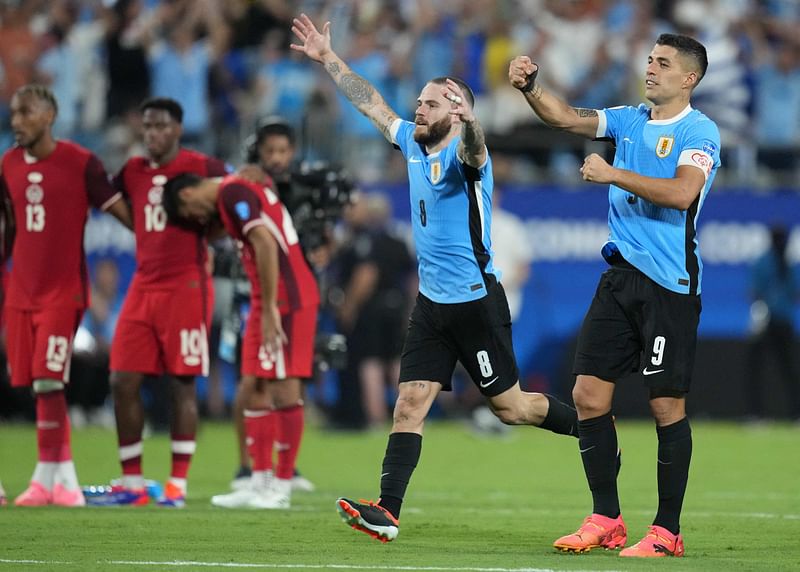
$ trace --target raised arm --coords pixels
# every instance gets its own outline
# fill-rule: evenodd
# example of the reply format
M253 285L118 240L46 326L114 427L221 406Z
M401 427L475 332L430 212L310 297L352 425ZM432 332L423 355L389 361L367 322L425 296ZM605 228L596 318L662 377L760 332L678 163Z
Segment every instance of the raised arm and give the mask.
M392 142L390 127L398 117L372 85L362 77L352 71L349 67L331 48L330 21L324 24L322 32L318 31L314 24L306 14L302 14L293 20L292 30L302 44L290 44L291 48L306 54L309 58L322 64L327 72L333 79L342 93L347 97L349 101L379 129L387 140Z
M577 108L571 106L553 94L546 91L535 81L539 70L538 64L533 63L528 56L518 56L512 60L509 66L509 80L512 86L520 90L531 108L550 127L563 130L592 139L596 137L599 120L597 111L593 109Z
M467 164L475 168L481 168L486 161L487 155L484 132L460 86L448 78L442 91L443 95L451 102L450 114L458 117L462 125L461 136L457 151L460 158Z

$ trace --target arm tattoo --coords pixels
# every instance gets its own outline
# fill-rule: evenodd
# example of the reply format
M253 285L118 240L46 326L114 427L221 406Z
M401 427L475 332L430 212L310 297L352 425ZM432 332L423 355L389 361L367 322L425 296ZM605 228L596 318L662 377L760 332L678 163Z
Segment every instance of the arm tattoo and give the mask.
M326 69L330 75L334 76L334 77L338 75L340 72L340 67L338 63L336 62L331 62L326 65Z
M541 99L543 95L543 91L541 87L537 84L535 84L532 90L529 92L533 98L539 100Z
M339 84L340 88L346 97L357 106L360 106L371 102L375 89L363 78L354 73L350 72L340 77Z
M466 157L473 157L481 153L485 145L485 139L483 131L477 121L465 122L462 128L462 141L464 145L464 149Z
M595 109L578 108L574 108L574 109L578 116L582 118L587 117L595 117L599 115Z

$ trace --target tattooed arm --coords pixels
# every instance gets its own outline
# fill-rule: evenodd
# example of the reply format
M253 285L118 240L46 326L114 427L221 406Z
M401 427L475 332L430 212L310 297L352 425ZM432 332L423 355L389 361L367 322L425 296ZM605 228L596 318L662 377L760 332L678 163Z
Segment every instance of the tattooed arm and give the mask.
M509 81L516 88L522 91L527 102L534 111L547 125L592 139L596 137L599 120L597 111L593 109L575 108L543 89L534 81L538 70L537 64L533 63L528 56L518 56L511 61L509 68Z
M349 67L331 48L330 31L330 22L326 22L320 33L307 15L301 14L299 18L294 19L292 30L296 36L303 44L292 44L290 48L304 53L311 59L322 64L327 72L333 79L342 93L347 97L349 101L379 129L387 140L392 141L390 130L391 125L398 117L372 85L362 77L352 71Z

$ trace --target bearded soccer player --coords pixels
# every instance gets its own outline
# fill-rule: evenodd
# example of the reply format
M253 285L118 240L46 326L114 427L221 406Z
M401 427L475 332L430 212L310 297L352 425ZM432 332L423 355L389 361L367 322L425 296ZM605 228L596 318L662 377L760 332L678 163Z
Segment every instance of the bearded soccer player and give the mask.
M51 91L40 85L25 85L16 92L11 101L11 126L17 144L3 155L0 183L5 186L13 208L16 229L4 316L6 323L8 357L12 386L32 386L36 399L38 461L29 486L14 502L19 506L37 506L44 505L81 506L85 504L71 456L69 423L63 386L68 383L74 336L88 301L89 292L83 238L89 207L94 206L111 214L130 228L130 212L120 193L114 190L100 161L89 151L73 143L54 139L51 131L59 108Z
M212 504L226 508L284 509L290 508L292 480L303 431L304 421L301 379L311 377L319 295L315 278L307 264L289 213L271 189L236 176L229 176L220 181L184 174L170 180L164 189L164 206L171 220L207 224L218 217L229 234L241 244L242 262L251 284L251 308L243 337L241 390L244 406L245 430L252 460L251 486L230 493L212 497ZM273 449L277 450L277 462L273 477L272 464Z
M419 263L419 292L409 323L401 359L399 393L395 405L393 423L383 461L378 502L358 502L340 497L335 506L346 524L382 542L394 541L399 532L399 517L407 487L421 455L423 429L426 418L439 392L452 389L452 376L457 360L465 367L498 418L506 424L538 426L560 434L575 436L576 411L549 395L522 391L512 344L510 313L498 270L494 267L491 239L492 164L480 123L474 113L474 97L468 85L455 77L431 78L418 96L414 123L401 120L372 85L355 73L332 49L329 21L320 32L305 13L293 21L293 31L299 43L290 46L322 65L344 96L381 131L385 138L402 151L407 162L412 218L412 231Z
M226 166L217 159L180 147L183 110L175 100L155 97L141 104L143 134L148 156L130 158L113 181L130 204L134 221L137 266L120 315L112 343L110 364L122 477L103 504L141 506L149 503L142 470L142 436L145 416L140 388L145 375L168 374L172 398L171 421L172 469L159 504L163 506L182 507L185 502L189 465L194 452L197 423L195 376L208 374L209 360L207 330L210 324L212 285L207 269L207 240L201 230L169 225L162 204L163 186L169 178L182 173L193 173L205 177L224 176Z
M650 105L620 106L600 110L573 108L536 83L539 67L526 56L516 57L509 66L509 81L522 92L530 107L547 125L589 138L613 140L617 146L612 166L596 153L587 156L581 170L584 180L609 186L609 238L601 251L610 268L603 273L579 334L573 370L577 377L573 392L579 420L578 427L580 452L594 507L577 531L555 540L554 547L564 552L583 553L596 548L620 548L626 544L627 530L621 514L615 467L617 438L611 411L616 379L641 370L657 432L657 514L643 539L620 552L620 557L683 557L684 545L680 530L680 518L692 451L692 435L684 403L690 387L701 306L702 263L699 255L696 222L720 164L720 134L714 122L690 105L691 95L709 66L705 46L685 35L661 34L648 56L643 88Z

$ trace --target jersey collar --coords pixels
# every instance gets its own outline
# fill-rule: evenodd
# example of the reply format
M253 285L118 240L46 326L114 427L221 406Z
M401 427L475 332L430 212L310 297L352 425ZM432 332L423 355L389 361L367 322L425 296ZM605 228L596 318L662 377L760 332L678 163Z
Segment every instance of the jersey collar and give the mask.
M649 119L648 122L649 124L658 125L666 125L674 123L679 121L688 115L693 109L689 103L679 114L670 118L666 119L659 120Z

